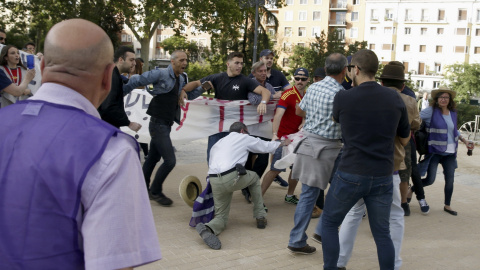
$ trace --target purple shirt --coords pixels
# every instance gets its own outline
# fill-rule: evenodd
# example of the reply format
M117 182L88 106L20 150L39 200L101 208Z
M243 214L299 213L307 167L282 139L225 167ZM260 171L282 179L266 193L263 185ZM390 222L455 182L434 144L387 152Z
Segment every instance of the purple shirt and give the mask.
M119 133L119 136L111 138L102 156L91 168L87 175L81 190L81 209L77 217L77 222L80 232L79 239L80 247L85 253L85 269L115 269L139 266L161 259L161 253L151 208L140 163L134 142L123 133ZM61 85L50 83L44 83L32 99L70 106L80 109L100 119L98 111L85 97L73 90Z

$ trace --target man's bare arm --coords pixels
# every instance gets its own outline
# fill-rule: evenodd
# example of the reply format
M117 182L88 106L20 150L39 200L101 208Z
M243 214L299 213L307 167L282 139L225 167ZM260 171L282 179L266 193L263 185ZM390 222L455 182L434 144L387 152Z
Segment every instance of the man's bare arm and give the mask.
M297 103L296 105L296 112L295 112L297 116L299 116L305 118L306 114L306 112L301 109Z

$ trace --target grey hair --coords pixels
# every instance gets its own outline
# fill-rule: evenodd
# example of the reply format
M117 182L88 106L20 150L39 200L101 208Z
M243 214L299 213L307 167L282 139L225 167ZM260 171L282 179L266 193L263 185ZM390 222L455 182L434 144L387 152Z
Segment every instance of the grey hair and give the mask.
M256 70L263 66L267 66L266 65L263 61L259 61L255 63L252 66L251 73L257 72L256 71Z
M236 122L232 124L229 129L229 132L235 132L240 133L242 129L245 130L247 130L247 126L244 123L240 122Z
M180 50L175 50L171 55L170 60L175 60L178 56L179 53L185 53L184 51Z
M326 75L337 75L341 73L344 69L348 63L347 58L343 55L339 53L332 53L334 54L330 54L326 59L325 64Z

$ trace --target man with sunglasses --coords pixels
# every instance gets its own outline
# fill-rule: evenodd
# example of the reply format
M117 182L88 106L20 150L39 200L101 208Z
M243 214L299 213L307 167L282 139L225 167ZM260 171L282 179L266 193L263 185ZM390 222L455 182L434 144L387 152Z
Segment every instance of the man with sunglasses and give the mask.
M332 120L333 101L336 94L344 89L341 84L346 72L347 59L337 52L328 56L325 62L326 77L321 81L313 84L308 88L304 97L296 109L296 114L305 118L304 131L305 139L301 140L295 151L296 155L291 178L298 179L302 184L302 191L294 216L294 226L290 233L289 243L287 248L291 253L306 254L315 254L316 248L308 245L306 231L309 224L311 215L320 192L327 187L335 162L342 145L340 140L341 136L340 125ZM318 242L320 238L319 227L312 238Z
M6 40L6 32L2 29L0 29L0 44L5 44Z
M294 74L295 85L290 89L285 91L282 95L277 105L272 126L273 126L273 136L272 140L280 141L282 137L298 132L302 125L303 118L295 114L297 104L301 102L308 82L308 70L304 68L297 68ZM278 169L274 167L276 161L282 158L282 149L279 147L273 155L270 171L267 172L264 177L262 183L262 194L263 196L276 177L286 169ZM297 185L297 180L293 180L290 173L288 183L288 187L287 194L284 199L285 203L297 205L299 199L293 194Z

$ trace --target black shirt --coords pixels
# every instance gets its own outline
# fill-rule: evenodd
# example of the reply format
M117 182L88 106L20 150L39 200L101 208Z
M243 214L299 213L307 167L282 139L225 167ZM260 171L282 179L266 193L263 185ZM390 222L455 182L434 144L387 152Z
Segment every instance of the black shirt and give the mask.
M289 83L284 74L280 71L275 69L271 69L271 75L268 77L267 75L266 82L272 85L276 92L277 91L282 91L284 87L285 87L290 84ZM248 78L252 78L254 77L253 74L249 74Z
M168 125L172 125L174 121L179 107L178 103L179 95L179 77L175 77L175 84L172 90L164 94L160 94L153 97L151 101L147 110L147 114L151 116L162 120Z
M410 128L407 111L404 102L395 90L381 86L375 82L366 82L347 91L341 91L336 94L333 105L333 116L334 120L340 123L344 143L343 152L338 169L345 172L365 176L374 176L378 177L392 175L394 166L394 139L396 135L406 139L410 134Z
M206 81L210 81L215 89L215 98L225 100L248 100L248 92L252 92L260 85L257 80L252 80L241 74L237 76L233 77L229 77L227 73L223 71L223 73L214 74L200 79L201 84Z
M125 112L124 106L123 93L123 81L121 77L120 73L116 65L113 70L112 77L112 81L111 88L110 92L104 102L99 106L98 110L102 119L103 120L118 128L122 126L129 126L130 122Z

